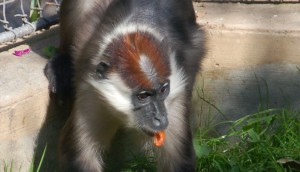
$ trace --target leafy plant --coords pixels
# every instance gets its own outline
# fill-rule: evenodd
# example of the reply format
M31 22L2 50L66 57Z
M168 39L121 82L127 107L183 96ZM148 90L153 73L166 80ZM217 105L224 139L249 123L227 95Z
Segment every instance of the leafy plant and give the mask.
M38 9L37 10L38 5L39 1L38 3L39 0L31 0L30 8L31 6L30 15L30 22L34 22L35 21L40 17L40 13Z
M217 138L213 138L206 134L200 131L197 132L194 142L197 158L197 171L231 171L235 172L244 171L286 171L299 170L285 164L279 163L279 159L286 158L293 159L297 163L300 159L300 135L298 134L300 131L300 121L299 117L300 113L286 109L269 109L253 114L249 115L230 123L232 123L231 129L227 134Z

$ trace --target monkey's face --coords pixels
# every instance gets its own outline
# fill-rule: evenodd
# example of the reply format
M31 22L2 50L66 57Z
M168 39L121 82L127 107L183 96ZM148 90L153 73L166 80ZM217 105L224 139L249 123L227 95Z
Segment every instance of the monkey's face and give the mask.
M157 83L153 89L145 89L139 88L135 90L132 96L132 100L134 107L135 116L134 117L137 124L139 128L140 128L146 133L150 135L152 135L157 132L166 129L168 125L168 121L167 112L165 105L165 102L164 102L170 91L170 84L169 80L166 81L161 83Z
M166 129L168 125L168 118L167 109L165 105L165 101L170 92L170 77L171 69L169 61L169 49L164 46L161 41L145 31L129 33L124 35L120 35L114 38L106 45L101 57L101 59L94 60L96 77L98 81L92 83L101 93L102 97L106 98L111 105L113 107L127 115L124 117L126 125L137 127L149 135L152 135L157 132Z

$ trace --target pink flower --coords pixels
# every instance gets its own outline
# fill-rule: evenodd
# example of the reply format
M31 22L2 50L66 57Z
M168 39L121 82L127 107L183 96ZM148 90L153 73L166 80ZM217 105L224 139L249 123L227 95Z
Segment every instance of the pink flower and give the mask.
M28 48L27 48L23 50L16 50L13 54L17 56L22 56L22 55L30 53L30 49Z

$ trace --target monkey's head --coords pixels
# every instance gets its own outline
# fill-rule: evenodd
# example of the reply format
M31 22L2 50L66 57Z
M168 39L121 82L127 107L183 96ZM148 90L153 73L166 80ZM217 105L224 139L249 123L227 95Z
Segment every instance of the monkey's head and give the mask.
M168 111L166 107L166 100L169 96L171 83L171 74L172 66L170 60L171 52L162 39L146 31L127 32L106 38L106 42L100 49L99 57L93 58L92 62L93 66L88 82L92 85L99 94L102 99L109 103L111 107L122 113L117 115L126 125L140 129L150 136L159 131L165 130L169 124L168 115Z

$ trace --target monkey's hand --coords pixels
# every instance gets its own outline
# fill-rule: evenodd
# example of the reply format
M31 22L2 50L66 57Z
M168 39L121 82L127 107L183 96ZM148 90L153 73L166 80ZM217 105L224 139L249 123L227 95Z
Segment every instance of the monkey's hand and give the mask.
M58 54L51 59L49 61L45 67L44 72L49 82L49 89L50 93L55 95L58 99L58 101L63 101L72 97L73 91L71 82L73 74L73 69L71 59L70 57L66 55L62 55Z

